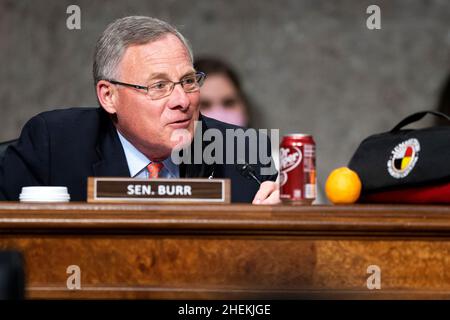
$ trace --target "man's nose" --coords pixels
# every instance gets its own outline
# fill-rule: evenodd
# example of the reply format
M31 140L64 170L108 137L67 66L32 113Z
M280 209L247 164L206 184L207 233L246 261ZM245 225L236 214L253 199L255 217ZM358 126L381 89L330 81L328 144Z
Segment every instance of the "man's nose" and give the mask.
M187 94L182 87L181 84L176 84L170 96L169 105L168 103L169 108L176 108L185 109L189 107L190 102L189 98Z

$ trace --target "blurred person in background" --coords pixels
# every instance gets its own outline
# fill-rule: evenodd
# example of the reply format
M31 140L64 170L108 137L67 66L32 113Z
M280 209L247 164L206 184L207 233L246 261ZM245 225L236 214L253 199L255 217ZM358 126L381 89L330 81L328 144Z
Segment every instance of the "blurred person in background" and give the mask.
M251 127L250 123L251 119L250 109L251 109L248 97L243 90L240 79L235 71L225 62L217 58L204 57L196 60L193 67L197 70L208 74L200 93L200 110L203 115L231 124L243 127Z

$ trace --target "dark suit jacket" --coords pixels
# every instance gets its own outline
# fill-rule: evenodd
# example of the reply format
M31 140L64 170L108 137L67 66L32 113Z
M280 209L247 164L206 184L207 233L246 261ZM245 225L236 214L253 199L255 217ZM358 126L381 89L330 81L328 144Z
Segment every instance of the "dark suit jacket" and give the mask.
M30 120L24 127L18 142L7 149L0 167L0 200L13 200L17 202L22 186L67 186L73 201L85 201L87 197L87 176L122 176L129 177L130 174L124 152L115 128L108 114L101 108L72 108L41 113ZM180 177L208 177L213 173L216 178L231 178L232 202L251 202L259 187L257 183L241 175L237 169L237 165L215 164L209 165L204 164L180 164ZM225 142L225 130L239 128L210 118L201 116L203 130L210 128L216 128L223 134ZM275 180L275 176L260 176L261 180ZM254 167L258 173L261 165L259 161Z

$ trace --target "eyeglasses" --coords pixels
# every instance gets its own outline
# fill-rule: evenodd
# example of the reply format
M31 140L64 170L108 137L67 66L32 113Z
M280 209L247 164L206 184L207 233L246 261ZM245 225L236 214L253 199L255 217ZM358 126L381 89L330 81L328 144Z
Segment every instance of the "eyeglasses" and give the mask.
M198 91L203 84L206 77L206 74L202 72L198 72L187 76L182 79L178 82L173 82L169 80L161 81L155 83L148 86L144 86L133 84L125 83L110 79L103 79L113 84L125 86L141 90L145 90L150 97L150 98L154 100L161 99L170 95L174 89L175 85L180 84L185 92L188 93Z

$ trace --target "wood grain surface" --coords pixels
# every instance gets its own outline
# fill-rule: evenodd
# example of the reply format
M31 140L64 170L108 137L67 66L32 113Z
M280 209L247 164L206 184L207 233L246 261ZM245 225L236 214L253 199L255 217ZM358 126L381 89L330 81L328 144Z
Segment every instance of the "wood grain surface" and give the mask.
M26 261L27 293L28 298L158 298L208 299L251 298L284 298L381 299L450 298L450 220L450 206L392 206L370 205L340 206L284 206L220 205L154 205L68 203L64 204L30 204L2 202L0 206L0 249L17 249L23 252ZM66 270L72 264L81 268L81 290L69 290L66 285L68 275ZM367 286L367 267L377 265L381 271L381 289L369 290Z

